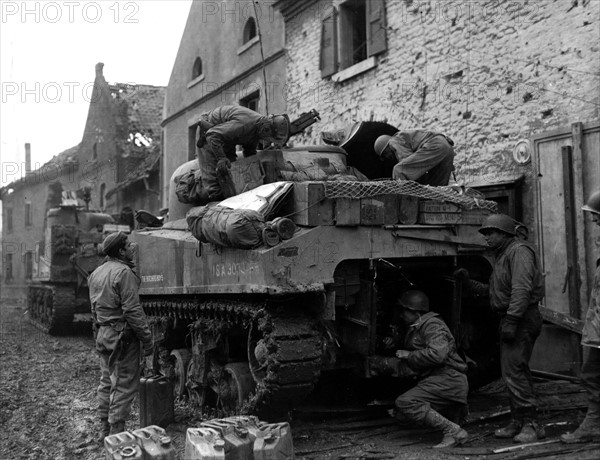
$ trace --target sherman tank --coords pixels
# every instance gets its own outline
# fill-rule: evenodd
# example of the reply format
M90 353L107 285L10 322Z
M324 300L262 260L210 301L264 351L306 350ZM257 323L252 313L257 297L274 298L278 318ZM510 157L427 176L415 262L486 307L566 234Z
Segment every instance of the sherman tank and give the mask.
M52 335L71 333L74 321L91 322L87 275L103 262L96 249L108 230L113 231L118 228L111 215L96 211L91 211L78 206L76 199L65 197L60 206L48 210L45 218L44 239L37 243L33 263L32 279L27 288L27 312L29 321L43 331Z
M429 295L433 311L440 313L453 332L472 369L471 378L474 382L496 364L488 351L494 348L497 323L479 299L463 297L460 285L452 276L457 267L465 267L484 280L492 269L478 227L495 205L472 191L447 187L426 187L416 183L374 179L391 175L374 155L372 144L378 135L395 131L389 124L363 122L338 135L337 144L264 151L232 163L231 176L238 194L278 181L292 184L290 192L270 212L266 220L286 217L296 225L292 237L246 249L203 242L192 234L185 215L195 208L177 201L171 179L169 221L162 227L134 231L130 238L138 244L137 265L141 277L140 296L145 311L150 319L157 348L152 366L173 379L176 397L187 394L191 403L216 407L225 411L285 413L305 400L326 373L340 368L363 379L381 375L373 369L374 358L385 355L382 338L393 333L394 300L405 289L421 289ZM196 160L180 166L173 176L198 168ZM369 174L365 177L357 171L358 166Z

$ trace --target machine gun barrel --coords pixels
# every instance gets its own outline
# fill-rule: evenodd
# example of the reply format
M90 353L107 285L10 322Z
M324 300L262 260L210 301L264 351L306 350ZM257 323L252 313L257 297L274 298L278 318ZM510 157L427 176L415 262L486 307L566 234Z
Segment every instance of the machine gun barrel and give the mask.
M290 136L294 135L305 130L308 127L320 120L320 117L318 113L314 108L308 112L303 113L296 119L290 123Z

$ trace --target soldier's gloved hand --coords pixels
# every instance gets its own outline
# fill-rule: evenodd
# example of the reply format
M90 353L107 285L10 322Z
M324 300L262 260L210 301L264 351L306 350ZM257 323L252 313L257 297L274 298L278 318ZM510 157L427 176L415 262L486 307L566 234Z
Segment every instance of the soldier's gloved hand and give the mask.
M467 269L463 268L458 268L453 274L454 278L462 282L468 282L470 279L470 275Z
M217 163L216 170L219 175L226 175L231 166L231 161L227 158L220 158Z
M143 345L143 350L144 356L149 356L153 354L153 350L154 351L152 342L150 342Z
M506 315L501 322L501 337L502 341L506 343L511 343L515 341L516 335L518 319L510 315Z

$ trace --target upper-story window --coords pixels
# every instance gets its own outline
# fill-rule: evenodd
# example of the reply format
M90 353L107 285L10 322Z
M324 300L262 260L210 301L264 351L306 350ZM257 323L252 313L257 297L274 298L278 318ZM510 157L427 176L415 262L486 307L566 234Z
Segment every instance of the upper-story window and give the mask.
M92 160L95 161L97 160L97 143L94 143L92 147Z
M256 91L243 98L239 102L241 106L246 107L257 112L258 112L259 109L260 91Z
M386 50L387 48L385 18L385 0L347 0L331 11L324 19L322 23L320 65L322 77L327 77L339 71L360 63Z
M32 205L31 201L26 201L25 204L24 208L25 208L24 212L24 216L25 220L24 222L25 226L31 226L32 224Z
M194 62L192 72L192 80L197 78L198 77L203 74L203 70L202 59L198 56Z
M5 213L5 219L6 219L5 223L6 227L5 227L7 232L12 232L13 230L13 209L11 208L6 208Z
M244 26L243 35L243 43L247 43L248 42L252 39L257 36L257 28L255 19L253 17L249 17Z
M104 183L102 183L100 187L100 194L99 198L100 204L100 209L104 210L105 206L105 200L106 188L106 184Z

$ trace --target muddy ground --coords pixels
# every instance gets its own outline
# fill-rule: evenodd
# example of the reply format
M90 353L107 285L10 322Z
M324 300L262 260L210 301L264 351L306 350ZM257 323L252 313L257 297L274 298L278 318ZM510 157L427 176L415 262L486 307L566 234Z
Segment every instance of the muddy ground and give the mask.
M103 448L94 442L95 394L99 373L91 335L83 333L66 337L49 337L26 322L24 307L16 305L0 305L0 429L4 439L0 443L0 460L34 459L47 460L88 460L105 458ZM429 447L440 440L441 434L404 426L385 416L385 407L303 407L290 415L296 457L316 460L343 459L389 459L394 458L423 459L490 458L498 459L555 458L600 458L600 445L564 446L557 443L557 435L573 427L582 413L575 406L582 406L578 388L574 387L569 394L579 401L559 410L548 410L546 420L550 443L524 450L494 454L491 449L513 446L510 442L494 440L491 434L495 428L506 423L506 418L494 417L466 426L472 437L469 444L459 449L435 451ZM203 415L182 405L176 404L176 421L167 428L179 455L183 459L186 430L202 421ZM127 428L139 428L139 407L136 400ZM489 403L488 414L502 405L501 401L490 399Z

